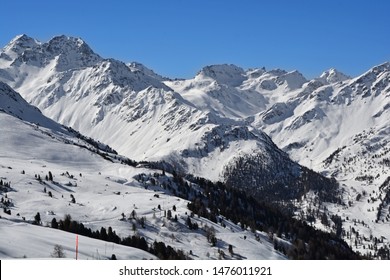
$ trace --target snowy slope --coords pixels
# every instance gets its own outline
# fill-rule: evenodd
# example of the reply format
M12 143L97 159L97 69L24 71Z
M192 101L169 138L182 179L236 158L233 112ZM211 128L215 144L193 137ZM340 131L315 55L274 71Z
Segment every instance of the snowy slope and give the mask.
M54 245L60 245L63 249L64 257L70 259L76 259L76 235L66 232L44 227L2 219L0 219L0 233L5 242L0 242L0 259L15 258L19 258L48 259L53 257ZM126 246L106 242L82 236L79 236L78 259L83 260L88 260L109 259L113 254L119 258L128 260L132 259L136 260L145 259L155 259L156 257L144 251Z
M215 228L216 236L220 241L216 247L211 248L203 230L189 231L186 222L188 201L174 196L169 192L149 181L140 182L135 178L162 171L143 168L135 168L121 163L119 155L106 153L104 157L88 142L74 136L75 132L67 129L51 120L51 127L40 126L15 116L11 112L26 112L31 109L31 116L42 123L50 121L22 99L17 93L2 84L0 110L0 178L3 183L10 183L10 188L0 188L1 204L9 213L2 213L0 221L0 258L49 258L55 244L63 246L67 258L74 258L75 235L46 227L55 217L58 221L68 214L75 220L94 230L110 227L122 238L136 234L146 239L150 245L155 241L162 242L188 254L192 251L191 258L206 259L215 259L219 257L218 250L226 250L229 244L235 248L236 258L261 259L279 259L285 257L273 249L273 243L268 241L267 233L257 232L263 242L256 241L255 234L225 220L231 226L227 228L200 217L194 217L193 221ZM81 236L79 241L80 259L106 259L115 254L118 259L132 259L155 258L151 254L112 243L95 240ZM139 217L145 218L145 228L138 226L134 231L132 224L136 222L127 218L134 209ZM167 219L161 212L176 206L175 214L179 217L177 223ZM35 215L39 212L43 226L32 225ZM54 181L44 179L50 172ZM160 178L168 180L172 175L168 174ZM127 217L123 220L122 212ZM72 196L76 199L72 203ZM161 205L161 210L156 209Z

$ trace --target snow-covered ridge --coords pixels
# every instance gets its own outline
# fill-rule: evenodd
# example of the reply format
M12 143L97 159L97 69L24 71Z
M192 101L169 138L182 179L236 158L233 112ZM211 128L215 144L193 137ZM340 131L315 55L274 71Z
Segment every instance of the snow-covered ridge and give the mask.
M139 72L143 75L145 75L149 76L154 79L157 80L163 81L164 80L170 80L156 73L151 69L150 69L144 65L138 62L132 62L127 64L127 66L134 72Z

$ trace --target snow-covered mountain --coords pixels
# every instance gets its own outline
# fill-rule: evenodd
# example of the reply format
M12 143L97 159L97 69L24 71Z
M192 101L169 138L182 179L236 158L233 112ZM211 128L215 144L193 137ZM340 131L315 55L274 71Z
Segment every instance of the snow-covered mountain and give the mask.
M292 203L298 216L327 231L337 232L359 252L378 254L379 247L386 249L390 236L385 229L388 224L388 161L389 141L388 137L389 81L389 63L377 66L358 77L352 78L334 69L327 70L317 78L309 80L297 71L269 70L262 68L244 70L234 65L213 65L204 67L193 79L173 80L161 76L139 63L126 64L116 60L100 58L82 39L59 36L44 44L23 34L15 38L0 51L0 80L18 91L27 101L36 106L47 116L88 136L108 144L121 154L138 161L167 162L181 174L189 173L216 181L221 180L234 187L244 188L258 197L264 195ZM334 179L322 178L310 168ZM340 220L343 229L337 228Z
M252 127L262 130L268 134L276 144L300 164L338 180L344 187L345 192L342 199L347 207L330 206L332 214L342 213L344 236L358 251L375 254L373 248L387 248L390 237L385 230L389 223L389 164L388 153L390 149L389 128L390 71L388 62L374 67L358 77L352 78L334 69L327 70L318 78L307 80L297 71L272 70L268 71L264 68L236 71L236 66L211 66L206 69L215 67L218 74L224 69L223 77L233 76L234 83L226 83L217 75L206 75L201 72L193 79L181 81L167 81L168 85L200 109L206 111L216 112L222 116L234 119L245 119ZM322 227L321 218L317 216L318 226ZM240 96L231 103L225 101ZM216 96L216 88L222 92ZM378 239L384 243L372 241ZM250 106L246 106L248 99Z
M78 233L78 259L144 259L165 258L218 259L278 259L307 257L316 258L357 258L344 242L297 221L268 205L256 202L243 192L232 190L220 184L215 185L201 178L189 177L191 181L161 169L149 169L146 162L140 165L118 154L107 146L59 124L42 115L39 110L29 104L17 93L0 81L0 186L1 206L4 210L0 218L0 258L35 258L66 257L72 259L76 257L76 237ZM274 234L273 229L280 223L288 226ZM294 243L286 236L293 236L302 243ZM300 244L310 243L312 248L302 249ZM313 248L321 244L321 255Z
M170 82L138 63L125 64L113 59L103 59L93 52L83 40L64 36L55 37L46 43L41 43L24 35L13 39L1 52L0 67L6 75L2 75L1 79L22 94L25 99L41 109L44 114L93 138L108 144L120 153L138 161L164 161L174 166L177 171L192 174L213 180L223 180L226 176L226 167L233 164L242 156L262 154L262 160L259 164L268 165L267 172L272 173L271 165L288 167L285 174L298 179L301 175L299 166L282 153L262 131L251 126L243 117L253 114L266 105L262 100L257 101L259 95L253 97L253 91L240 92L235 87L245 80L244 70L231 65L205 67L195 79L193 86L199 88L195 80L202 80L202 84L211 90L204 94L202 103L189 97L194 93L185 94L178 89L180 81ZM296 83L291 80L296 73L284 73L277 82L283 87L296 87ZM244 105L239 105L241 99L248 99ZM202 107L200 103L209 104L210 109ZM274 181L284 176L272 176ZM241 118L232 118L233 114ZM274 154L283 154L276 158ZM225 113L220 110L228 108Z
M219 96L214 95L215 85L224 81L216 76L198 76L190 80L165 82L202 110L215 111L221 115L235 119L244 118L251 126L267 133L275 143L299 163L325 175L336 179L345 186L343 200L347 207L330 206L332 213L342 213L344 236L358 251L374 253L373 248L386 248L387 240L380 244L372 240L386 240L390 238L385 229L388 225L390 216L388 211L389 199L388 181L389 175L389 161L387 156L389 151L389 103L390 81L389 62L374 67L356 78L352 78L334 69L327 70L318 78L307 80L297 71L288 72L281 70L252 69L239 72L230 71L234 85L226 83L218 87L225 88ZM234 115L225 100L230 97L241 95L242 101L234 101ZM240 107L252 98L253 111ZM320 217L316 217L318 226L323 227ZM233 66L217 66L226 70ZM219 102L226 102L218 107Z
M244 119L253 127L262 130L268 134L274 142L300 164L334 178L342 184L344 193L342 199L346 207L333 204L325 206L335 215L340 215L343 226L340 234L358 251L374 255L386 251L390 237L386 229L389 224L389 161L388 156L389 148L389 103L390 81L389 62L374 67L358 77L352 78L334 69L327 70L318 78L307 80L297 71L272 70L268 71L264 68L236 71L234 66L223 65L216 67L219 71L223 67L226 76L231 76L234 83L225 83L216 75L205 75L201 72L193 79L181 81L169 81L165 83L202 110L214 112L222 116L234 119ZM322 220L321 215L313 215L305 211L319 207L307 202L298 207L321 228L327 228L327 220ZM244 178L253 177L253 169ZM230 98L238 98L233 102L225 102ZM220 91L219 95L214 94L216 86ZM250 106L244 107L249 99Z
M288 152L291 157L300 163L335 179L347 186L344 201L349 207L343 211L345 235L353 236L353 243L357 250L364 251L368 246L365 240L372 242L372 236L390 238L385 229L388 225L389 213L388 209L389 199L388 181L389 175L388 153L390 149L389 140L390 74L389 62L374 67L358 77L346 79L344 75L334 81L324 82L323 78L311 81L303 86L301 90L282 103L270 107L267 111L257 114L253 125L266 131L279 147ZM358 237L354 235L353 231L364 233Z
M213 222L201 216L190 216L190 211L186 205L192 201L175 196L172 192L180 194L171 174L163 173L159 170L125 164L126 158L116 154L103 145L53 121L42 115L38 109L30 105L17 93L0 81L0 186L1 206L4 210L0 217L0 258L49 258L53 253L55 245L60 245L66 257L75 258L75 233L79 233L79 259L107 259L113 256L120 259L147 259L165 256L159 250L168 246L190 258L207 259L216 259L222 257L222 251L226 252L225 258L272 259L282 259L287 257L274 249L273 241L269 240L268 233L243 229L225 217L224 224ZM132 248L123 245L129 235L131 240L143 240L151 248L148 252L133 243ZM214 247L210 247L206 229L212 232L216 238ZM194 224L202 226L198 229L188 229L188 218ZM116 244L115 235L124 240L121 244ZM195 191L201 189L197 184L192 184ZM234 253L227 255L230 244ZM59 226L70 233L54 229ZM91 238L86 229L91 229ZM69 224L66 230L67 216Z

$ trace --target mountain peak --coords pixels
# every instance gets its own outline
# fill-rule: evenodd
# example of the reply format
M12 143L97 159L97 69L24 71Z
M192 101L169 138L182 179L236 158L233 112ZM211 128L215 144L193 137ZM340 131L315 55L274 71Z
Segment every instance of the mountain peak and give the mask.
M219 83L228 85L233 86L237 86L241 84L245 79L245 71L241 68L235 65L231 64L221 64L217 65L210 65L205 67L199 72L197 76L203 76L211 78L215 80Z
M277 77L276 83L280 85L284 84L287 90L294 90L302 87L302 85L308 81L306 79L299 71L295 70L294 71L288 72Z
M56 36L55 36L51 39L50 39L48 43L51 44L76 44L74 45L80 46L84 44L86 44L84 40L79 37L75 37L63 35L58 35Z
M76 69L82 68L94 65L103 59L99 55L95 54L85 41L80 38L70 37L63 35L53 37L52 39L45 43L42 43L24 34L15 37L1 52L1 57L16 66L24 64L42 67L55 60L56 62L56 69L60 71L68 70L73 68Z
M256 68L248 69L247 72L246 71L248 77L253 78L257 78L264 74L266 72L266 68L264 67L260 68Z
M47 50L54 53L65 52L67 53L75 50L82 54L91 55L95 53L93 51L86 42L80 38L66 36L64 35L59 35L61 36L56 36L54 37L46 44Z
M332 68L328 70L323 72L320 77L320 78L330 84L344 81L350 79L350 77L341 72L334 68Z
M23 34L22 34L15 36L10 42L9 44L17 44L30 43L34 42L37 43L37 39L36 41L34 38L27 36L29 35Z
M55 59L57 60L56 69L60 71L64 71L69 69L73 69L82 68L94 65L103 59L100 56L93 52L93 51L85 41L80 38L66 36L61 34L60 36L56 36L46 43L42 45L42 47L40 51L44 57L44 60L49 61Z
M7 52L11 51L19 55L25 50L27 49L31 49L41 44L40 43L40 42L30 37L25 34L21 34L12 39L5 47L4 50Z
M34 40L34 39L25 34L22 34L15 36L15 38L11 40L10 44L11 43L20 42Z

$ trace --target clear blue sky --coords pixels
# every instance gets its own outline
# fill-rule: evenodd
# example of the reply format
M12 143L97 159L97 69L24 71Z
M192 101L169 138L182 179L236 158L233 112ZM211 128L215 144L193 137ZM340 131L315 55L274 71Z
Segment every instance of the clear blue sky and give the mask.
M63 34L83 38L97 53L106 58L111 57L127 62L136 61L141 62L158 73L173 78L186 78L194 76L203 66L222 63L232 63L245 68L265 66L267 69L280 68L287 70L297 69L309 78L320 75L323 71L333 67L352 76L360 74L377 64L390 60L390 1L354 1L332 0L323 1L307 0L266 1L258 0L168 0L164 1L142 0L134 1L130 0L92 1L74 0L60 1L38 0L12 1L8 0L1 3L0 30L0 47L4 46L15 36L23 33L45 42L54 36Z

